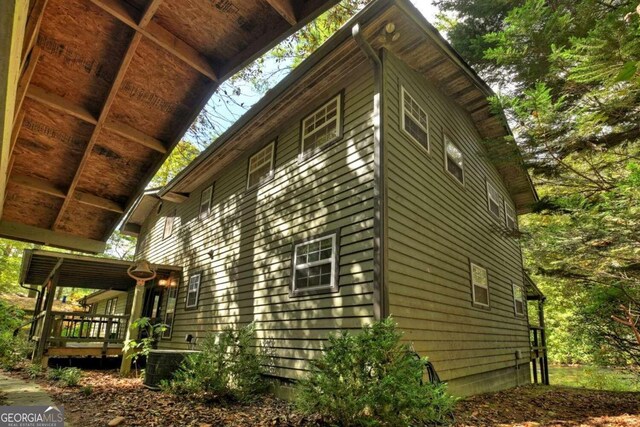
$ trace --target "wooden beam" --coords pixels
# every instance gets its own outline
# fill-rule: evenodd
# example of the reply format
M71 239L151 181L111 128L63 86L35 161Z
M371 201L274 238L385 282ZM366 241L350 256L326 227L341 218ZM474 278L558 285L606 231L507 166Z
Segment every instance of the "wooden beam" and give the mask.
M214 81L218 80L217 74L204 56L194 48L177 37L157 23L149 19L146 27L141 27L135 18L136 14L135 10L119 0L91 0L91 2L122 22L180 59L194 69Z
M59 227L66 211L73 197L74 192L82 174L89 160L89 158L108 115L110 109L116 97L118 91L123 81L129 66L135 54L135 52L141 40L142 36L138 31L133 36L123 58L122 58L118 72L112 84L97 121L78 167L67 191L67 196L62 205L54 222L52 229L55 230ZM84 196L85 203L91 204L85 200L94 200L90 197ZM97 206L107 209L112 210L107 206ZM117 204L115 209L121 209ZM119 213L122 212L115 210Z
M293 2L289 0L267 0L271 7L279 13L291 26L296 25L297 21L298 21L295 12Z
M24 44L25 29L28 19L28 1L17 1L0 1L0 218L4 207L7 179L7 175L11 162L10 152L14 133L16 115L15 110L17 91L22 69L22 59L21 55Z
M151 149L160 153L165 154L167 150L164 143L157 139L147 135L136 129L125 124L109 120L104 125L104 129Z
M143 28L147 26L161 5L164 0L149 0L149 1L143 14L139 21L139 27Z
M55 110L65 113L84 121L95 125L97 123L97 119L85 108L75 104L60 96L34 85L30 85L27 90L26 95L29 98L39 102Z
M100 197L94 195L86 192L76 191L74 194L74 198L79 202L88 205L120 214L124 213L123 207L116 203L110 200Z
M24 63L27 56L35 44L36 42L39 31L44 13L48 0L36 0L28 19L26 28L22 54L22 63Z
M16 240L25 241L79 251L93 253L99 253L104 251L107 243L91 239L79 237L78 236L62 232L55 232L51 230L19 223L7 221L0 221L0 236Z
M84 108L68 101L64 98L43 89L35 85L31 85L26 92L27 97L50 107L56 110L70 115L86 122L90 124L97 125L98 119L90 112ZM111 120L110 119L103 124L104 129L111 131L125 138L164 154L167 150L163 142L145 134L125 124ZM19 133L19 125L17 130ZM17 138L17 133L14 137Z
M10 182L28 189L50 195L55 197L62 198L67 197L67 192L57 187L48 181L43 179L22 175L15 175L10 177ZM123 207L111 200L100 197L86 192L76 191L74 195L75 200L83 204L114 212L121 214L124 213Z
M66 196L66 192L48 181L38 178L22 175L15 175L10 177L10 182L12 183L26 188L32 190L47 194L56 197L63 198Z
M35 46L32 50L30 56L29 54L28 63L19 81L17 92L15 112L16 116L21 111L24 100L26 95L27 89L30 83L32 78L38 61L42 52L41 47Z

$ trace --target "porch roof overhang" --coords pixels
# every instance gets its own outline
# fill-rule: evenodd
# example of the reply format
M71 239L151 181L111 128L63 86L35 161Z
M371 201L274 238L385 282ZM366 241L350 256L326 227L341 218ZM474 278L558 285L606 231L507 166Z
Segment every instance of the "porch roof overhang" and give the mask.
M135 281L127 275L127 270L133 262L40 250L29 249L24 251L19 282L24 285L41 286L46 284L58 270L59 277L57 286L109 290L125 291L136 285ZM152 264L159 274L168 276L172 272L181 272L181 267L165 265Z
M0 2L0 236L92 253L102 252L109 236L221 83L334 4L339 0L27 0Z

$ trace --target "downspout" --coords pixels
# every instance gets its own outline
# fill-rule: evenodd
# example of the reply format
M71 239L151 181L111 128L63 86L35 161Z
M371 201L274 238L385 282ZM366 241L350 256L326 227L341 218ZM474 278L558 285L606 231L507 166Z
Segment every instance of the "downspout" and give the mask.
M374 305L374 317L378 320L388 317L388 302L385 278L385 197L384 158L383 137L383 119L382 115L384 110L383 81L383 63L372 47L364 38L361 32L360 24L356 23L352 28L352 36L358 46L370 61L373 69L374 91L373 127L374 153L374 243L373 247L374 267L373 293Z

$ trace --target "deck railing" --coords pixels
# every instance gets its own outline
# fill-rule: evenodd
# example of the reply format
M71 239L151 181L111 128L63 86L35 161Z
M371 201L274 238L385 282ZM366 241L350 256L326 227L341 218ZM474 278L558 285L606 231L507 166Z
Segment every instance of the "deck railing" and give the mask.
M546 332L544 327L538 326L530 326L531 350L531 361L533 378L533 382L537 384L537 383L541 382L542 384L549 385L549 379L548 364L546 340Z
M51 317L50 330L43 333L44 321L44 316L37 316L34 337L39 340L43 338L47 340L47 347L58 346L65 346L68 342L79 343L99 343L106 347L110 344L123 344L129 317L128 315L114 315L94 314L78 312L51 312Z

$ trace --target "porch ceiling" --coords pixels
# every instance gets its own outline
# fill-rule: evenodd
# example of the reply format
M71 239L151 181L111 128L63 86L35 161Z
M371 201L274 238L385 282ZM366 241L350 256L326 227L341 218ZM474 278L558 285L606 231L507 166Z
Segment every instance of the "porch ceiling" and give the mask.
M132 264L132 262L87 256L76 255L39 250L24 250L20 280L21 284L41 286L46 283L48 279L52 277L55 268L60 263L58 268L60 273L58 286L97 289L108 289L125 291L136 284L127 274L127 270ZM165 265L153 265L157 270L158 274L167 275L173 271L181 271L180 267Z
M29 0L24 10L7 12L19 17L28 14L28 19L15 19L20 35L11 36L12 47L0 45L0 88L10 87L16 111L4 112L0 107L0 122L7 118L11 130L1 136L0 171L7 182L0 178L0 236L94 253L102 251L106 240L219 85L267 50L337 2L333 0ZM6 51L12 52L12 82L1 71Z

